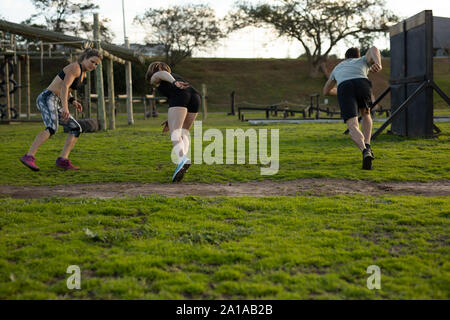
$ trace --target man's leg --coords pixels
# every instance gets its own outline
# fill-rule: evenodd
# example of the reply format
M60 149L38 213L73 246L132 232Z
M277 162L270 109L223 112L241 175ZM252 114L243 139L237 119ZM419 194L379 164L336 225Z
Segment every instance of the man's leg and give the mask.
M360 130L359 127L358 118L354 117L349 119L346 122L349 130L349 134L351 138L358 147L362 152L365 148L366 150L365 143L365 139L363 134Z
M361 112L362 119L361 124L361 130L364 136L364 140L365 144L370 145L371 140L372 128L372 119L370 113L370 111L365 110L367 109L362 109Z

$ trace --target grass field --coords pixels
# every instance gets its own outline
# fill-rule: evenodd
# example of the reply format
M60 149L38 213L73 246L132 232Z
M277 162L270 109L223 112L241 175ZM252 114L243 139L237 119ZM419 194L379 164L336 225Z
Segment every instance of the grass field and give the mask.
M422 181L450 179L450 164L448 160L450 140L450 123L439 123L442 132L438 137L429 139L407 138L383 134L373 142L373 148L376 158L374 165L375 171L361 171L361 154L347 135L342 134L346 128L343 123L321 124L288 124L254 127L223 114L211 114L202 129L219 128L224 134L226 128L259 129L279 129L279 172L275 175L263 177L260 173L261 164L248 164L220 165L193 165L185 178L185 182L209 182L244 181L270 179L277 180L291 180L299 178L334 178L357 179L376 181ZM170 159L171 143L167 134L162 134L159 124L164 118L163 114L160 118L149 120L137 120L135 126L127 126L125 117L120 119L117 130L90 134L82 134L71 155L73 163L82 167L81 172L62 172L55 169L54 163L64 143L65 135L60 127L60 132L44 144L37 154L37 164L41 166L41 171L33 173L27 169L17 159L26 153L35 136L43 127L39 123L6 125L0 126L0 168L7 168L0 176L0 184L23 185L51 185L58 184L131 181L136 182L156 182L169 183L175 166ZM213 142L202 141L204 147ZM376 122L375 127L381 124Z
M114 200L82 199L0 200L0 299L284 299L446 299L450 298L449 224L450 202L448 198L400 197L376 197L362 196L338 197L214 198L187 197L182 199L155 197ZM81 290L68 290L66 285L68 265L78 265L81 269ZM366 268L375 264L381 268L381 290L368 290Z
M446 197L352 195L348 196L248 197L219 197L214 198L191 196L180 198L155 196L104 200L93 198L74 199L53 197L34 200L0 199L0 299L332 299L450 299L449 228L450 199ZM372 171L361 171L360 153L343 133L345 127L343 123L263 126L254 127L222 114L211 114L202 128L280 129L280 170L276 176L260 176L260 165L193 165L185 178L187 183L200 182L287 180L310 177L356 179L375 181L419 181L446 180L450 178L449 147L450 123L439 123L443 134L431 139L405 138L383 134L373 143L376 160ZM0 185L45 185L131 181L169 183L174 166L169 159L170 140L160 132L159 124L166 115L157 119L137 120L135 126L128 126L124 117L119 118L117 130L82 135L70 158L83 169L77 172L55 170L54 163L66 136L61 131L42 147L37 158L42 171L35 173L22 166L17 159L25 152L42 125L33 123L0 126ZM366 268L375 264L381 268L381 290L368 290ZM68 290L66 268L77 264L81 269L81 290Z
M400 195L385 190L383 195L359 193L350 195L328 196L312 192L290 197L225 197L218 193L216 197L189 196L174 198L157 195L108 199L47 197L31 200L6 198L0 193L0 299L450 299L450 202L449 197ZM370 182L448 182L450 178L450 123L437 123L442 133L430 139L400 137L383 133L371 144L376 157L372 171L361 171L361 154L344 132L346 128L343 123L278 124L254 126L222 113L229 110L229 93L235 89L237 102L268 104L286 100L308 105L310 93L321 91L325 79L309 79L305 62L300 59L187 59L174 69L196 86L207 83L209 113L202 130L218 129L223 133L228 129L279 129L279 172L275 175L262 177L259 164L235 164L192 165L185 177L184 185L199 183L209 184L214 191L214 183L254 181L261 185L270 180L284 182L306 178L329 179L362 180ZM118 117L116 130L82 135L69 158L82 169L78 172L58 171L54 165L66 138L62 130L43 145L36 156L40 172L32 172L19 162L19 158L27 151L35 136L43 127L42 123L0 124L0 186L45 186L126 182L169 183L175 166L170 159L171 143L167 134L162 134L160 124L167 117L166 106L160 106L160 117L143 120L143 115L135 115L136 125L129 126L124 115ZM45 77L39 77L39 63L32 64L32 102L63 65L45 63ZM445 93L450 91L449 59L435 59L435 79ZM372 77L375 94L382 92L389 83L389 60L383 60L384 71ZM81 269L81 290L69 290L66 285L69 265L78 265ZM372 264L381 268L381 290L369 290L366 285L369 275L366 271ZM148 89L142 81L145 67L133 66L134 95L141 95ZM124 93L123 66L116 66L116 93ZM435 116L450 115L450 109L435 95ZM264 118L263 114L246 114L246 118ZM135 110L142 113L142 106L136 103ZM203 149L212 142L202 141ZM123 102L118 111L125 112ZM330 60L329 68L338 62ZM376 130L382 123L373 123Z

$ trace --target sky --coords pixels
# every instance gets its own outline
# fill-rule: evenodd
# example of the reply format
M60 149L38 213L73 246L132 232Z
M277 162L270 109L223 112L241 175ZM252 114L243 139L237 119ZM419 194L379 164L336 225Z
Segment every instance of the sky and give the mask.
M281 38L273 31L264 29L246 28L246 29L232 33L228 38L220 41L214 48L207 51L194 52L194 56L199 57L255 58L295 58L304 52L299 42L294 39ZM142 43L146 33L140 26L132 24L134 17L144 13L147 8L165 8L175 5L182 5L187 3L206 4L215 10L218 17L223 17L234 6L235 0L124 0L125 6L125 25L127 35L131 43ZM399 16L405 18L416 14L424 10L433 10L433 16L450 17L450 0L386 0L386 7ZM111 22L109 26L115 34L114 43L122 44L124 37L122 7L122 0L94 0L100 7L99 12L100 18L109 18ZM13 22L19 23L34 13L34 8L30 0L0 0L0 18ZM341 57L344 53L348 44L342 42L331 52ZM376 41L375 45L381 49L389 48L389 40L385 38ZM257 0L249 0L254 3L261 2ZM276 2L276 0L268 0L264 2ZM357 42L351 45L358 45Z

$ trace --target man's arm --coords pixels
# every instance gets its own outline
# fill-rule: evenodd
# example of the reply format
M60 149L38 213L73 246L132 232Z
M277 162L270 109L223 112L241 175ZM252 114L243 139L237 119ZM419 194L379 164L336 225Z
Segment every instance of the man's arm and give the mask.
M330 77L324 86L323 90L323 94L324 96L328 96L337 95L337 88L335 87L336 85L336 80L332 80Z
M378 72L382 70L381 57L379 50L374 46L372 46L367 52L365 56L367 61L370 66L370 71L373 72Z

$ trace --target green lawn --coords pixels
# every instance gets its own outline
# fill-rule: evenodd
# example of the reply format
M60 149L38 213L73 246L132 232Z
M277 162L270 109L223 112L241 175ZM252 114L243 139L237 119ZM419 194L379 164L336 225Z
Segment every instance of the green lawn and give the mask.
M49 198L34 200L0 199L0 299L351 299L450 299L449 224L450 201L447 197L398 196L270 197L266 198L230 197L205 198L199 197L169 198L156 196L106 200ZM438 123L443 133L432 139L406 138L383 134L372 144L376 158L373 171L361 171L361 155L344 131L345 124L280 124L256 127L223 114L211 113L202 129L280 129L280 168L277 175L260 176L260 164L226 165L193 165L184 179L187 183L262 180L287 180L312 177L358 179L377 181L425 181L449 179L450 123ZM167 135L161 133L159 124L167 115L162 114L158 119L136 120L135 126L128 126L124 116L119 116L117 130L82 135L70 158L83 169L76 172L59 171L53 165L66 138L62 130L42 147L37 156L41 171L36 173L25 168L18 160L27 150L34 137L44 127L39 123L0 125L0 185L45 185L110 182L169 182L175 165L171 163L169 153L171 144ZM70 290L66 288L67 269L71 264L81 267L81 290ZM366 268L376 264L381 270L381 290L368 290Z
M450 299L449 228L450 199L442 197L433 198L401 196L361 196L330 197L212 198L188 197L180 199L156 196L109 200L83 199L0 200L0 299L317 299ZM66 268L77 264L81 269L81 290L68 290ZM381 290L368 290L366 268L376 264L381 270Z
M261 176L259 164L243 164L226 165L212 164L193 165L185 178L185 182L211 182L244 181L270 179L277 180L291 180L299 178L334 178L357 179L376 181L422 181L450 179L450 163L448 159L450 151L450 123L437 123L443 132L437 137L429 139L405 138L382 133L372 145L375 154L374 171L361 171L361 154L347 135L342 134L346 128L343 123L323 124L279 124L267 126L252 126L233 117L222 114L210 114L207 121L203 125L203 129L218 128L223 132L227 129L279 129L279 151L280 161L278 174L270 176ZM136 120L136 126L127 126L125 117L119 118L117 130L113 131L83 134L80 138L71 155L73 163L81 166L82 170L75 172L63 172L55 169L54 161L58 157L66 136L62 130L43 145L37 155L37 163L41 168L40 172L33 172L24 167L18 160L28 149L35 136L44 126L40 123L25 123L0 126L0 167L2 171L0 177L0 184L17 185L47 185L81 183L118 182L158 182L169 183L175 166L170 159L171 143L167 134L161 134L159 125L166 115L162 114L160 118L148 120ZM203 148L212 143L203 141ZM382 123L375 123L375 128L379 127Z

